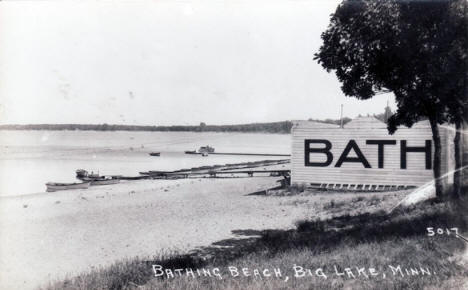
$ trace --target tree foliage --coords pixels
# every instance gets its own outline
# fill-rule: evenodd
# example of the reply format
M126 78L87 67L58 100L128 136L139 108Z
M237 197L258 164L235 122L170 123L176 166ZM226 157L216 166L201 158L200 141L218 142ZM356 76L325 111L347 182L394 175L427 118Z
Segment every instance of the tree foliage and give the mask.
M361 0L346 0L341 4L333 15L328 29L322 34L323 44L315 58L329 71L334 70L342 85L342 90L346 95L367 100L380 91L392 91L396 98L398 109L395 115L389 121L389 131L393 133L398 125L410 126L423 116L430 117L440 124L451 119L445 104L452 103L458 111L457 116L466 115L466 97L460 95L465 93L465 79L466 69L464 65L467 55L465 0L427 1L403 1L383 0L379 1Z

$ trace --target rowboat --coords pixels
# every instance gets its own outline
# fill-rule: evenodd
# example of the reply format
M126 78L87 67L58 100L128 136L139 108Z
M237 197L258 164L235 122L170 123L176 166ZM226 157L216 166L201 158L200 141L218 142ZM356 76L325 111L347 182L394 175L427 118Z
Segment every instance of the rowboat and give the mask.
M47 188L47 192L52 192L61 190L80 189L86 189L89 187L90 183L90 182L70 183L63 183L49 182L47 183L46 184Z
M120 178L111 176L94 176L92 177L88 176L84 176L86 177L81 177L80 179L85 182L90 182L91 187L92 186L97 185L102 185L115 184L120 182Z
M91 180L90 184L91 186L100 185L104 185L115 184L120 182L120 179L108 178L101 178L97 179Z
M148 154L151 156L160 156L160 152L152 152Z

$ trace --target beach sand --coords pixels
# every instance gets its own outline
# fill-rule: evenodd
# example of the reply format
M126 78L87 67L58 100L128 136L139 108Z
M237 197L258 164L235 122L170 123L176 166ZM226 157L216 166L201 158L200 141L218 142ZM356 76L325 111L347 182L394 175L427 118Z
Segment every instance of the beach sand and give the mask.
M85 190L62 191L0 198L0 289L31 289L55 280L84 271L100 265L105 266L117 260L139 256L149 256L168 250L186 252L197 247L207 246L216 241L232 237L231 230L244 229L291 228L298 219L310 218L313 213L308 207L299 207L285 201L284 197L245 196L246 194L277 186L278 177L254 177L256 178L157 180L125 181L119 184L93 187Z

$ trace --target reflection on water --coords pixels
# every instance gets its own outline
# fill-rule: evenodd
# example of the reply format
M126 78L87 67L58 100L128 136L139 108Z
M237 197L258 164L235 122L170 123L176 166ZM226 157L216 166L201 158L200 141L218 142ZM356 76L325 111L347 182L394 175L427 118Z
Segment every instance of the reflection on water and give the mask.
M123 131L109 132L87 131L0 131L0 195L13 195L45 192L45 183L49 181L58 182L71 182L76 181L74 171L79 168L97 172L103 175L138 175L139 171L156 170L173 170L198 166L270 159L281 159L286 157L244 156L234 156L212 155L205 157L198 155L187 155L182 152L188 150L194 150L202 146L209 145L215 147L217 152L271 153L290 154L290 135L272 134L220 133L166 132L129 132ZM152 151L161 152L161 157L152 157L147 154Z

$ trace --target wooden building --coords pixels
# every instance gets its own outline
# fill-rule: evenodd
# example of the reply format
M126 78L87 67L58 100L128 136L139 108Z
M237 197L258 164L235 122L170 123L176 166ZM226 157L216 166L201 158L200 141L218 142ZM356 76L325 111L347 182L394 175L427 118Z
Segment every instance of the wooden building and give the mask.
M336 125L307 121L293 121L292 138L291 180L293 184L305 184L326 187L356 189L374 189L388 187L403 187L423 185L433 179L433 156L434 148L431 129L428 121L423 121L416 124L411 128L401 127L392 136L388 133L386 124L372 117L364 117L354 119L342 128ZM442 143L442 175L454 169L453 140L454 130L448 126L440 126L440 131ZM443 181L447 183L453 182L453 176L449 175Z

